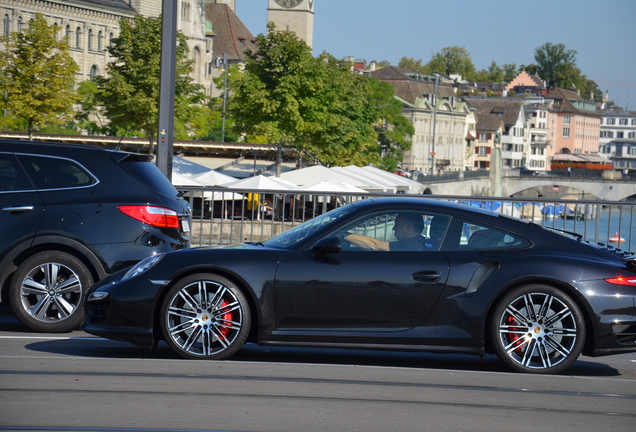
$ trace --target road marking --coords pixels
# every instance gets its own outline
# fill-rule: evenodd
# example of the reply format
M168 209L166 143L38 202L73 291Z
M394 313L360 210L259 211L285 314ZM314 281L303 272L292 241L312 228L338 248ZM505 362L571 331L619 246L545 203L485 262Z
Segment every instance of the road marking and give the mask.
M71 340L69 339L78 340L108 340L101 337L77 337L69 336L65 337L61 336L0 336L0 339L29 339L52 340Z

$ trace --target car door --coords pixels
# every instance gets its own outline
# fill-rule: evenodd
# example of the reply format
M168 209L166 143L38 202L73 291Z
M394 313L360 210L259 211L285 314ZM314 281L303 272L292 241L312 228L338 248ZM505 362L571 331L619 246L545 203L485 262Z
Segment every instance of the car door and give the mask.
M0 261L17 252L15 248L21 245L28 245L29 241L35 235L44 215L44 206L42 200L13 154L9 153L0 153L0 224L2 235L0 246Z
M346 247L338 253L317 256L310 251L293 252L285 256L278 265L275 284L277 325L278 330L311 329L346 332L357 331L369 332L406 330L414 327L423 320L435 304L444 288L449 272L449 266L445 255L435 248L419 251L390 250L386 251L368 251L353 247ZM395 214L377 214L343 229L348 232L365 230L367 234L375 233L375 237L388 239L395 223ZM340 237L343 233L334 233Z

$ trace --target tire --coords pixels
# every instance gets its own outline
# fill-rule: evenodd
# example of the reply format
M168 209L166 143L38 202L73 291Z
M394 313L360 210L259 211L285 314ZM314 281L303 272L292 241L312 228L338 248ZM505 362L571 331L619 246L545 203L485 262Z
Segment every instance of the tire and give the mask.
M515 289L503 297L492 315L491 335L497 356L510 367L516 371L537 374L556 374L565 371L579 356L583 347L586 333L584 320L581 311L570 297L558 289L544 285L527 285Z
M14 313L21 323L33 330L40 332L53 332L57 333L75 330L84 323L84 310L82 306L83 295L94 282L89 270L79 259L72 255L61 251L46 251L35 254L20 264L13 276L9 290L10 302Z
M171 348L183 357L193 359L212 359L219 360L228 358L239 350L245 342L250 331L251 317L248 302L239 288L227 279L214 274L202 273L188 276L178 282L168 292L161 309L161 323L164 336Z

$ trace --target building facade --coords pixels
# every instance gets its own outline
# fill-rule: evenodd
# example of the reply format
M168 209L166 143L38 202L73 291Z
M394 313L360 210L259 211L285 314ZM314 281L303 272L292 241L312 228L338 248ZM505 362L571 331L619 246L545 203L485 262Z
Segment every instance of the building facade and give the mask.
M545 98L552 100L551 110L553 114L550 135L555 145L550 149L549 157L559 153L567 153L589 155L598 155L599 151L600 121L600 116L596 109L596 104L592 101L582 99L578 94L570 90L556 89L549 93Z
M272 23L276 26L277 30L287 30L294 31L299 38L303 40L311 47L313 47L314 15L314 0L268 0L267 21Z
M622 107L612 106L607 106L604 103L601 107L600 132L600 145L603 146L615 140L624 140L622 139L632 140L636 139L636 111L625 111Z
M58 38L68 37L71 55L80 68L75 82L85 81L97 75L105 75L107 63L112 60L106 50L112 39L119 36L120 27L119 23L121 19L132 19L138 14L150 17L158 17L162 12L162 0L75 0L71 2L64 0L3 0L0 4L0 13L3 34L21 30L38 13L42 13L49 25L57 24L59 28ZM204 86L208 95L211 93L212 77L209 66L212 60L212 33L206 26L206 19L202 4L196 0L177 0L177 28L187 36L190 56L194 61L192 76L196 82Z
M529 169L537 171L544 171L549 170L548 155L548 151L552 146L552 142L549 138L549 126L553 115L550 109L550 103L532 103L523 105L528 122L529 134L528 151L525 157L525 164Z
M411 140L411 149L405 152L402 168L436 174L446 171L463 171L466 167L466 153L471 141L476 138L476 121L473 110L456 96L454 88L447 84L435 83L435 77L423 74L413 69L389 66L368 73L369 76L377 78L392 85L394 89L394 95L403 105L403 115L410 120L415 130Z

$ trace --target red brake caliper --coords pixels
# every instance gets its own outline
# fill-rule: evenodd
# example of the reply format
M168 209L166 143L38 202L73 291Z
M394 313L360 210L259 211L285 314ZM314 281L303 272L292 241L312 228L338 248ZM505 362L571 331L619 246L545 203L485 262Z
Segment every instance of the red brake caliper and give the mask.
M518 335L509 333L507 336L509 342L516 342L518 346L515 350L516 353L520 355L521 353L521 343L519 342L520 338ZM507 322L508 326L517 324L515 320L511 315L507 318ZM519 329L510 326L509 330L512 331L516 331Z
M220 329L221 334L227 339L228 333L229 335L230 330L229 326L231 326L232 316L232 312L228 312L222 315L222 319L225 323L224 322L225 326L222 326ZM227 306L228 302L224 299L221 304L221 309Z

